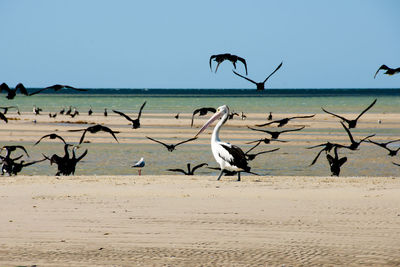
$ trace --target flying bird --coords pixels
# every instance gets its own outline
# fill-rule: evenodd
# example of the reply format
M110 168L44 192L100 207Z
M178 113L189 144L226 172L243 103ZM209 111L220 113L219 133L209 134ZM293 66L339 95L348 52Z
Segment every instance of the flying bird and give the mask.
M176 144L171 144L169 145L157 140L147 136L145 137L148 138L148 139L158 143L161 144L166 147L169 152L171 152L175 150L176 148L176 146L186 143L190 141L196 140L197 138L198 137L191 138L184 141L180 142Z
M80 139L79 145L80 144L83 142L83 141L87 132L89 132L93 134L99 132L99 131L103 131L111 134L115 140L119 143L119 142L115 135L116 133L120 133L118 131L114 131L109 128L105 126L99 125L101 124L97 124L84 129L80 129L68 130L70 132L74 132L83 131L83 133Z
M21 160L18 164L17 162L13 162L11 169L11 171L10 175L14 174L15 175L16 175L23 170L22 169L28 166L45 161L47 159L45 158L43 159L30 162L26 162L26 164L24 160Z
M62 89L70 89L78 91L89 91L86 89L81 89L77 88L67 85L56 84L54 85L41 89L30 94L29 95L31 96L39 93L46 90L54 90L56 92L61 90Z
M311 118L315 116L315 113L314 115L302 116L298 116L286 118L278 120L277 120L263 124L257 125L255 126L260 127L266 126L271 124L276 123L278 124L277 127L281 127L287 124L290 120L300 118Z
M113 112L118 114L122 116L126 119L132 123L132 128L135 129L140 128L140 119L142 112L143 109L146 104L146 101L145 101L140 108L138 115L136 119L131 119L130 117L123 113L119 111L113 110Z
M335 146L347 148L351 150L357 150L360 144L365 141L369 138L375 136L375 134L370 135L366 137L365 137L359 141L355 141L349 129L342 123L344 122L340 122L347 133L349 137L351 144L349 146L337 145Z
M350 120L336 114L332 113L328 111L323 108L321 109L325 112L332 115L337 117L346 122L351 130L351 128L356 128L357 122L359 118L373 106L377 101L377 99L375 99L372 103L357 116L356 119L352 120Z
M207 114L209 112L215 113L216 111L216 109L212 107L203 107L198 109L197 109L193 111L191 123L191 128L193 125L194 117L198 112L199 114L199 116L203 116Z
M228 106L224 105L219 107L214 115L204 124L195 137L196 137L206 129L210 125L216 120L222 118L217 124L214 129L211 138L211 146L213 155L215 159L220 166L221 171L217 179L219 181L221 177L225 170L232 171L236 171L238 175L238 181L241 181L240 173L244 171L250 173L251 168L248 164L246 156L244 152L237 146L221 141L219 137L219 132L221 128L228 119L229 111Z
M278 70L280 69L283 63L284 62L280 63L276 69L268 76L266 78L263 82L256 82L238 73L233 70L231 71L235 72L233 73L240 77L243 78L256 85L257 91L260 91L265 90L265 84L268 79ZM247 76L247 71L246 74Z
M370 140L368 140L366 141L381 147L389 151L389 156L396 156L398 152L400 149L400 147L399 147L396 149L391 149L387 146L390 144L395 142L399 142L400 140L400 139L396 139L398 140L394 140L382 143L377 142Z
M266 144L270 144L271 141L283 142L287 142L287 141L275 139L263 138L261 139L260 139L248 142L245 144L250 144L258 142L264 142Z
M65 144L66 144L65 140L60 136L54 133L50 134L48 134L41 137L34 145L37 145L42 139L47 138L55 140L53 139L59 139Z
M381 65L379 69L376 72L374 76L374 80L376 76L380 70L385 70L387 71L383 73L389 75L393 75L399 73L400 73L400 67L398 68L393 69L388 67L385 65Z
M7 145L3 146L0 150L1 152L4 148L6 151L6 156L4 157L9 157L11 153L12 152L16 150L16 149L20 149L24 151L28 158L29 156L29 155L27 151L24 146L20 145Z
M280 134L288 132L299 131L306 127L305 126L299 127L301 128L285 130L277 131L273 131L258 129L252 128L248 126L248 128L252 130L259 131L267 133L271 135L271 139L276 139L278 138Z
M5 113L1 113L0 111L0 119L6 122L7 123L8 123L8 119L7 118L4 114Z
M177 168L173 169L167 169L167 171L176 172L180 172L184 174L185 175L194 175L194 173L197 169L202 167L204 166L208 166L208 164L206 163L202 163L195 166L191 169L191 164L189 163L187 163L187 171L186 171L182 169Z
M16 95L17 90L19 90L20 93L25 95L28 96L28 93L26 89L22 83L18 83L15 88L16 89L10 89L8 85L6 83L2 83L0 86L0 92L5 91L7 92L7 94L6 98L10 100L13 99Z
M337 146L342 146L340 145L329 142L327 142L325 143L309 147L306 148L309 149L314 149L312 148L322 147L322 149L318 152L316 157L315 157L310 165L311 166L315 164L319 157L322 152L325 151L327 153L331 151L332 149L333 148Z
M336 146L335 145L334 152L334 157L329 154L326 155L328 162L330 166L330 171L331 169L332 176L339 176L341 168L342 165L347 161L347 157L339 158L337 151L338 147Z
M217 63L216 69L215 70L215 74L217 71L219 66L223 61L227 60L231 61L235 69L236 69L236 62L239 61L243 63L245 67L246 75L248 74L247 69L247 65L245 59L237 56L236 55L232 55L228 53L224 53L226 54L222 54L212 55L209 60L209 63L211 71L212 71L212 60L216 61Z

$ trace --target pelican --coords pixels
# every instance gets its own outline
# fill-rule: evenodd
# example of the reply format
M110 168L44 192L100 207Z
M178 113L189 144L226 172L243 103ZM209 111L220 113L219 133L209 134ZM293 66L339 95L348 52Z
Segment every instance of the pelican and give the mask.
M219 137L219 133L220 129L228 119L229 113L229 108L225 105L219 107L214 115L204 124L195 137L196 137L208 127L212 123L216 120L222 117L222 119L218 122L213 131L211 139L211 147L213 155L215 159L220 166L221 171L217 179L219 181L224 171L234 171L238 173L238 181L241 180L240 176L240 172L244 171L246 172L250 172L250 168L247 164L246 154L238 147L229 143L222 142Z
M138 174L140 177L141 173L141 169L145 166L145 162L143 157L140 157L142 158L138 161L132 166L130 167L134 168L138 168Z

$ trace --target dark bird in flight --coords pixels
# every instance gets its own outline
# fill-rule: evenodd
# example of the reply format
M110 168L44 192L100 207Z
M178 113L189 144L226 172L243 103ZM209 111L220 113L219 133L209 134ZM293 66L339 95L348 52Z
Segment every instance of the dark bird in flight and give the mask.
M202 107L204 108L200 108L193 111L191 123L191 128L193 125L194 117L198 112L199 114L199 116L203 116L207 114L209 112L215 113L216 111L216 109L212 107Z
M23 161L22 159L18 164L17 162L13 162L11 169L11 174L9 175L17 175L20 171L21 173L22 169L28 166L45 161L47 159L46 158L39 160L25 163L24 159Z
M99 125L101 124L96 124L96 125L88 127L89 128L83 129L67 130L70 132L74 132L83 131L83 133L80 139L79 145L80 144L83 142L83 141L87 132L89 132L93 134L99 132L99 131L103 131L111 134L115 140L119 143L115 135L115 133L119 133L118 131L114 131L109 128L105 126Z
M160 144L161 144L166 147L169 152L171 152L175 150L176 146L183 144L187 142L192 141L197 139L197 137L191 138L184 141L180 142L176 144L171 144L169 145L162 142L154 139L147 136L145 137L151 140Z
M261 140L257 142L257 144L252 147L247 151L244 154L248 162L249 161L253 160L257 157L256 156L266 153L268 153L273 152L279 150L279 148L274 149L260 152L252 154L249 153L253 150L263 142L263 140Z
M276 123L278 124L277 127L281 127L285 125L289 122L289 120L300 118L311 118L315 116L315 113L314 115L298 116L286 118L278 120L277 120L263 124L257 125L255 126L260 127L266 126L271 124Z
M390 68L385 65L381 65L379 69L376 72L374 76L374 80L376 76L380 70L385 70L387 71L383 73L389 75L393 75L399 73L400 73L400 67L395 69Z
M198 165L194 166L191 170L191 164L189 163L187 163L187 171L184 171L186 170L175 168L177 169L167 169L167 171L176 172L180 172L184 174L185 175L194 175L194 173L197 169L207 165L208 167L208 164L206 163L202 163Z
M57 116L57 112L53 114L50 112L49 115L50 118L56 118Z
M21 91L19 92L21 93L27 96L28 96L28 93L26 89L22 83L18 83L15 88L16 89L10 89L8 85L6 83L2 83L0 86L0 92L5 91L8 93L6 97L6 98L10 100L13 99L16 95L17 90Z
M130 117L123 113L119 111L113 110L113 112L118 114L122 116L126 119L132 123L132 128L135 129L140 128L140 119L142 112L143 109L146 104L146 101L145 101L140 108L138 115L136 119L131 119Z
M278 70L280 69L283 63L284 62L280 63L278 67L268 76L266 78L263 82L256 82L238 73L233 70L234 74L235 74L240 77L243 78L256 85L257 91L260 91L265 90L265 84L268 79ZM246 74L247 76L247 73Z
M1 152L4 148L6 151L6 157L9 157L11 153L12 152L16 150L16 149L20 149L24 151L26 154L28 158L29 156L29 155L27 151L24 146L20 145L5 145L7 146L3 146L0 150Z
M215 74L217 71L219 66L223 61L227 60L231 61L235 69L236 69L236 62L239 61L243 63L245 67L246 72L246 76L248 74L247 69L247 65L245 59L228 53L223 54L213 55L212 55L209 60L209 63L211 71L212 71L212 60L216 61L217 63L216 69L215 70Z
M357 142L354 139L349 129L342 123L344 122L340 122L347 133L349 137L351 144L349 146L337 145L335 146L347 148L351 150L357 150L360 144L365 141L369 138L375 136L375 134L370 135L364 138Z
M248 128L252 130L259 131L267 133L271 135L271 139L276 139L278 138L280 134L288 132L299 131L306 127L304 126L300 127L300 128L288 130L277 131L273 131L258 129L252 128L248 126Z
M334 152L335 157L334 157L329 154L326 155L328 162L329 163L332 176L339 176L341 166L347 161L347 157L339 158L337 151L338 147L336 146L335 145Z
M287 142L287 141L275 139L261 138L263 139L260 139L248 142L245 144L250 144L258 142L264 142L266 144L270 144L271 141L283 142Z
M389 156L396 156L398 152L400 149L400 147L394 150L389 148L388 145L395 142L399 142L400 140L400 139L396 139L398 140L394 140L382 143L376 142L371 140L367 140L367 142L374 144L383 148L389 151Z
M56 92L66 88L66 89L70 89L78 91L89 91L86 89L81 89L77 88L67 85L56 84L42 89L41 89L30 94L29 95L31 96L39 93L43 91L48 90L50 89L55 91Z
M0 119L6 122L7 123L8 123L8 119L7 118L4 114L5 113L1 113L0 111Z
M65 144L66 144L65 140L60 136L54 133L50 134L48 134L41 137L34 145L37 145L42 139L46 138L53 139L53 140L58 138L59 139Z
M327 142L325 143L309 147L307 147L307 149L311 149L319 147L323 147L322 148L318 153L316 157L315 157L310 165L311 166L315 164L319 157L322 152L325 151L327 153L331 151L333 147L340 146L340 145L329 142Z
M332 113L328 111L323 108L321 109L325 112L332 115L337 117L341 119L347 123L350 129L356 127L358 119L366 112L376 103L377 99L375 99L369 106L358 115L356 119L352 120L350 120L336 114Z

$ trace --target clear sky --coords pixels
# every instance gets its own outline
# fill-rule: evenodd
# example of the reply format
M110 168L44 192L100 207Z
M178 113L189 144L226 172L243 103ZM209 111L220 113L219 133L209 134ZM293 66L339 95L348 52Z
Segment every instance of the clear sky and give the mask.
M227 1L209 0L194 1L182 0L155 1L85 0L0 0L1 33L0 52L0 82L7 82L11 88L21 81L28 87L39 87L62 83L84 88L256 88L252 84L232 73L233 68L231 62L223 62L216 74L211 72L209 66L209 57L214 54L233 53L246 59L250 78L260 82L283 61L283 66L267 83L266 88L400 88L400 74L392 76L380 75L373 79L374 72L383 64L395 68L400 67L400 0L310 0L254 1L232 0ZM238 63L237 72L244 74L243 64Z

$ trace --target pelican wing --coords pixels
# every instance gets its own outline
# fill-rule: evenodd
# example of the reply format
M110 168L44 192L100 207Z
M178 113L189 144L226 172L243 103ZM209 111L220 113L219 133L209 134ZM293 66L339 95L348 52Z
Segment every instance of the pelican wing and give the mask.
M245 154L239 147L229 144L225 143L221 143L220 146L221 148L218 155L225 161L229 163L230 165L246 171L251 169L247 166L247 162Z

